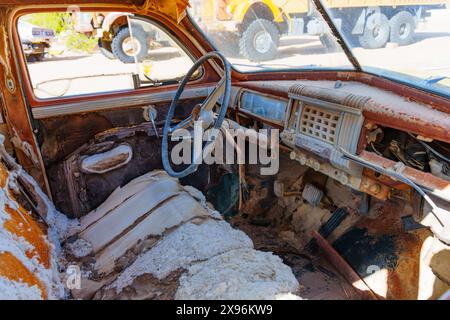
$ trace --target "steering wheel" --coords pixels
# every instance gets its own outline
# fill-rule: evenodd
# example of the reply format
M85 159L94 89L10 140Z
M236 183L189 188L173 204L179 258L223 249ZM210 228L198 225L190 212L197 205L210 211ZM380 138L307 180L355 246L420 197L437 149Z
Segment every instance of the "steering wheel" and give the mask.
M230 99L231 85L231 77L230 64L222 54L218 52L210 52L201 57L190 69L181 82L171 103L165 122L162 140L162 157L163 167L170 176L178 178L182 178L197 171L199 165L195 160L195 149L192 153L191 162L188 167L183 170L178 172L174 171L169 160L168 140L170 135L178 129L186 129L192 126L193 122L199 120L204 124L203 129L212 128L214 132L218 132L220 129L224 120ZM203 63L212 58L217 58L221 60L224 67L224 75L213 90L208 96L202 104L195 107L190 116L172 127L172 121L178 101L187 83L191 78L194 73ZM213 109L222 94L222 99L219 111L216 118ZM215 141L215 137L213 132L212 137L203 148L209 148Z

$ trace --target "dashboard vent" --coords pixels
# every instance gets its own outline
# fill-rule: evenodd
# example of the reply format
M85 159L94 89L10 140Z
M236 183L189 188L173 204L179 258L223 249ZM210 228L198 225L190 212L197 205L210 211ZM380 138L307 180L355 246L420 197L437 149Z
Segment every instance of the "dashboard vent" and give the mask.
M300 122L300 127L299 129L301 133L312 137L317 138L330 143L335 144L336 140L336 134L340 116L340 113L335 112L321 109L310 105L305 105L302 114Z

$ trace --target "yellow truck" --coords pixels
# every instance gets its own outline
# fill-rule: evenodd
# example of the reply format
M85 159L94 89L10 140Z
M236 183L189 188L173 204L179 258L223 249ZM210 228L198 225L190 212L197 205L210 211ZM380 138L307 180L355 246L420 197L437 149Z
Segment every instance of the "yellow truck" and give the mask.
M232 33L237 36L240 54L251 61L263 61L273 59L276 55L280 37L285 34L292 35L299 35L306 34L319 36L324 45L328 45L330 41L330 35L326 33L327 28L314 6L310 0L193 0L203 2L203 6L193 6L202 8L202 12L195 12L194 15L200 23L205 22L209 26L213 26L208 32ZM351 35L351 39L346 39L352 46L359 45L365 48L371 49L384 47L388 41L404 45L412 42L416 26L419 20L427 17L430 9L444 8L449 0L324 0L323 4L327 9L337 28L342 28L344 34Z

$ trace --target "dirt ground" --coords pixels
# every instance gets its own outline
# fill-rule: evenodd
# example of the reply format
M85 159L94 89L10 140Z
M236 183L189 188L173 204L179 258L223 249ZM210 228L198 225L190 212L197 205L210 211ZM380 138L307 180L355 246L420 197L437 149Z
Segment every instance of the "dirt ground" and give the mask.
M131 74L137 72L143 65L124 64L117 60L111 60L96 52L90 55L53 50L53 56L46 57L42 62L29 63L29 72L38 97L44 98L131 89L133 85ZM409 45L399 47L392 43L381 49L372 49L354 48L353 53L363 66L382 68L422 78L437 76L449 77L439 83L450 87L450 32L448 21L450 17L450 9L443 10L431 10L431 15L426 22L421 22L416 31L415 42ZM237 54L228 54L228 58L236 68L242 71L255 71L269 68L280 69L305 67L330 68L352 68L343 52L332 52L323 46L317 36L286 36L281 39L278 55L275 59L261 64L248 62ZM173 48L161 48L150 51L150 58L153 62L153 75L159 79L169 79L183 74L192 65L188 57Z

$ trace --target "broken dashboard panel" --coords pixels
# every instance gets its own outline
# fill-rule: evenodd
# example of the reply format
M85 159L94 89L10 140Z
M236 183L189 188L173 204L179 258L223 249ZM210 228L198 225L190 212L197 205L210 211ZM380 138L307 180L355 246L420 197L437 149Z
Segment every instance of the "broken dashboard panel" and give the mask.
M239 110L242 112L269 122L277 124L282 125L285 118L286 113L288 104L287 100L282 99L273 97L259 93L247 90L245 90L240 94L239 105Z
M370 98L333 90L303 85L293 85L289 91L289 115L284 123L285 128L281 136L282 141L294 149L290 157L299 162L336 179L342 183L358 189L360 184L361 168L343 157L342 149L355 155L357 148L358 142L364 119L362 113L362 107Z

